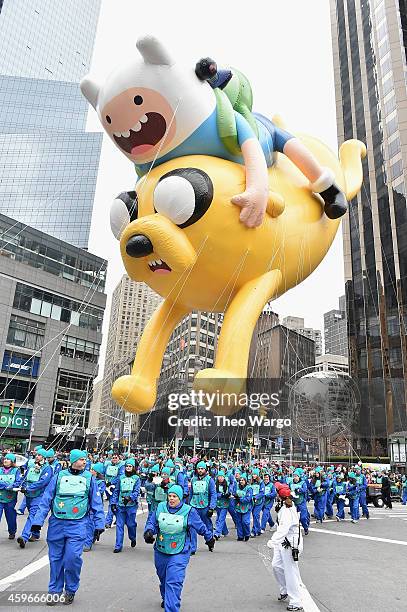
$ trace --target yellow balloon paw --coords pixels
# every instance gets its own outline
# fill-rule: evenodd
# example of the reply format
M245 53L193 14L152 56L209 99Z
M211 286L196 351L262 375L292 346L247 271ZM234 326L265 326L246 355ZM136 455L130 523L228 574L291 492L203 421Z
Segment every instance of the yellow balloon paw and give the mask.
M142 414L150 411L154 405L156 398L156 386L151 384L151 381L145 379L138 376L126 375L116 380L112 388L112 396L115 401L127 411L133 413Z
M198 372L195 378L193 386L195 390L202 391L208 395L208 401L206 403L214 414L224 416L229 416L240 410L244 405L246 386L246 380L233 374L232 372L225 370L213 368L214 369L205 369Z

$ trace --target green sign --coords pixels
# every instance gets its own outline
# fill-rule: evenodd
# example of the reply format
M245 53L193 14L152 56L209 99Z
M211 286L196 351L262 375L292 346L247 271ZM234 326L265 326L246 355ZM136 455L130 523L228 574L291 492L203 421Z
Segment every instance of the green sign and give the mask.
M29 432L31 427L32 409L26 408L20 408L16 406L14 409L14 413L10 415L9 405L0 405L0 428L6 428L20 430Z

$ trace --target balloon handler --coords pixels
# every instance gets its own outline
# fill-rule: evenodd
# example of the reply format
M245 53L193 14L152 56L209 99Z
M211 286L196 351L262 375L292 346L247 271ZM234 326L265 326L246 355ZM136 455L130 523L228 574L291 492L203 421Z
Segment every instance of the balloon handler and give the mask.
M181 594L187 566L189 561L192 548L191 535L191 529L205 538L205 542L212 553L215 543L212 530L208 528L200 518L196 509L183 502L183 488L178 485L172 485L169 489L167 502L161 502L158 506L156 511L150 514L145 525L144 538L146 543L151 544L155 543L154 560L157 574L160 581L160 589L162 600L161 607L167 612L179 612L181 603Z
M53 477L46 490L33 520L33 528L40 529L51 509L51 514L48 525L47 539L50 568L50 578L48 590L50 594L62 594L65 587L64 604L71 604L79 587L83 548L86 540L88 517L90 511L94 514L95 526L94 538L99 539L100 534L104 531L105 520L102 499L95 478L85 469L87 453L83 450L75 449L70 452L70 468L61 471ZM47 605L55 605L59 603L53 599Z
M122 551L124 535L124 526L127 525L128 535L133 549L136 545L136 535L137 523L136 519L138 506L138 499L140 494L141 482L140 477L136 474L135 458L130 458L125 461L125 472L113 480L114 488L111 500L111 506L113 511L116 515L116 539L114 553L119 553Z
M17 500L17 491L18 491L21 478L20 470L16 466L16 455L13 453L7 453L3 460L3 465L0 469L0 522L4 511L7 524L9 536L7 537L12 541L15 537L17 526L16 517L17 515L15 507Z

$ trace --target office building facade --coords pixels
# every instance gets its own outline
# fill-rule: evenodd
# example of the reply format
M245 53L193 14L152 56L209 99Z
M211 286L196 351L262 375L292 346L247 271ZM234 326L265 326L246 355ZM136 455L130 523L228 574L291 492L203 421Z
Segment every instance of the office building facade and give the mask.
M309 338L315 342L315 355L317 356L322 355L323 351L322 340L322 335L321 330L310 328L305 326L304 318L300 317L292 316L283 317L282 324L289 329L294 330L303 335Z
M406 429L407 313L407 224L405 171L407 164L406 50L407 8L405 2L389 0L331 0L331 19L338 133L339 144L351 138L357 138L366 143L368 154L363 163L364 177L361 191L350 203L349 212L343 222L350 375L359 383L361 399L359 418L354 433L363 454L382 455L387 454L387 438L392 432Z
M339 299L339 308L324 313L324 340L325 354L341 355L348 358L347 322L345 296L341 296Z
M110 436L113 440L121 438L123 433L123 423L126 413L113 400L111 396L111 389L115 380L121 376L130 373L138 342L145 327L158 305L162 302L162 298L146 285L132 280L125 274L112 294L112 300L103 379L103 387L101 405L100 425L106 428L106 438ZM134 429L136 426L136 421L134 421Z
M0 294L2 298L0 306L0 357L1 361L0 390L1 424L3 441L20 447L32 432L32 443L48 442L58 444L62 441L73 444L83 441L88 423L93 381L97 374L103 316L106 302L105 287L106 261L0 214ZM14 411L10 411L12 402Z

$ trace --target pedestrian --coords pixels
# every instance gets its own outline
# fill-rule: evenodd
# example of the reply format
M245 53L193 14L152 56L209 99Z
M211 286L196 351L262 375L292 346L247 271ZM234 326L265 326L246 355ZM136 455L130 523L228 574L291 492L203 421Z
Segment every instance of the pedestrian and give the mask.
M299 516L290 496L291 490L287 485L283 485L278 488L278 496L280 501L276 507L278 527L272 537L266 545L273 549L273 556L272 565L273 573L279 585L280 589L279 601L288 601L287 610L292 612L303 610L300 587L301 581L298 565L298 560L303 548L303 540L301 536Z
M250 484L252 491L252 511L253 523L252 527L251 536L253 538L261 535L261 524L260 520L261 516L261 511L264 503L265 491L265 486L263 482L260 477L260 472L259 468L253 468L252 473L252 481Z
M213 526L211 521L217 501L216 490L214 481L207 473L207 467L204 461L199 461L196 467L196 475L192 477L191 484L191 494L190 505L196 509L200 517L207 529L213 531ZM191 534L192 544L192 549L191 554L195 555L197 548L197 535L193 529Z
M304 535L308 535L309 531L310 517L307 507L307 495L308 489L306 481L300 479L303 475L303 471L301 468L297 468L294 472L293 477L293 481L290 486L291 496L294 502L296 508L300 516L300 522L304 530Z
M334 501L336 501L337 508L336 519L338 522L345 519L345 515L344 511L346 498L346 484L342 473L338 473L333 483Z
M391 482L386 471L385 473L384 471L381 483L381 492L383 501L386 507L386 509L392 509L391 492Z
M112 509L116 516L116 537L114 553L120 553L123 547L124 533L124 526L127 525L128 535L133 549L136 545L136 540L138 499L140 494L141 482L140 477L136 474L135 459L130 458L125 461L124 473L119 475L113 481L114 488L111 500Z
M42 498L35 515L33 528L40 529L51 510L51 514L48 524L47 538L50 567L50 578L48 590L49 594L61 596L65 588L62 601L66 605L72 604L76 593L79 588L82 563L82 554L87 535L88 514L91 509L95 516L95 537L99 538L104 529L105 520L102 499L94 477L85 469L87 453L83 450L75 449L70 452L70 468L61 471L53 477ZM46 604L55 606L60 602L53 596Z
M250 520L252 504L252 488L248 485L247 476L245 473L241 473L235 496L236 527L237 531L237 541L243 541L247 542L250 538Z
M114 452L111 455L111 460L107 460L105 463L105 478L106 488L105 492L109 503L105 523L105 528L111 528L115 514L112 510L111 505L111 498L114 488L113 481L118 475L122 467L122 463L118 454ZM110 450L108 454L110 455Z
M97 516L90 506L89 511L87 524L86 539L84 545L83 552L89 552L95 542L95 538L96 524ZM104 479L104 466L102 462L98 462L91 465L90 471L96 482L99 493L103 503L103 496L106 487Z
M179 612L181 603L181 596L186 570L194 545L191 537L194 532L204 537L207 546L211 552L215 544L212 531L201 519L196 509L187 504L183 500L183 488L179 485L173 485L168 489L168 502L160 502L156 510L150 513L145 526L144 537L146 543L151 544L155 542L154 559L156 570L160 583L160 589L162 601L161 606L167 612Z
M265 473L263 479L265 486L265 494L262 512L261 527L261 532L262 534L265 530L268 523L271 531L274 525L274 521L272 517L271 512L277 493L276 489L270 477L270 473Z
M25 525L21 534L17 539L17 542L22 549L25 548L27 541L33 542L40 538L40 531L33 526L33 520L44 493L53 475L52 470L47 461L48 453L44 448L39 448L36 452L34 464L30 466L21 482L20 491L25 495L26 501L26 506L29 512Z
M346 490L347 495L349 499L350 505L351 522L354 523L358 522L360 517L359 510L359 486L357 482L357 478L355 473L351 471L348 474L348 482Z
M406 505L407 503L407 479L406 475L403 475L401 481L401 501L402 505Z
M230 501L231 494L229 481L226 477L224 470L219 470L215 483L217 499L216 510L217 515L214 534L215 539L218 540L223 536L227 536L229 532L226 523L226 518Z
M17 523L16 519L17 515L15 508L17 500L17 492L16 490L19 486L22 477L20 471L16 466L16 457L14 453L8 453L4 456L0 470L0 522L4 511L7 524L9 536L7 537L11 540L15 539L15 535L17 530Z
M367 504L367 488L368 486L367 479L360 466L357 466L355 469L356 477L359 488L359 504L362 509L362 516L369 520L369 510Z

